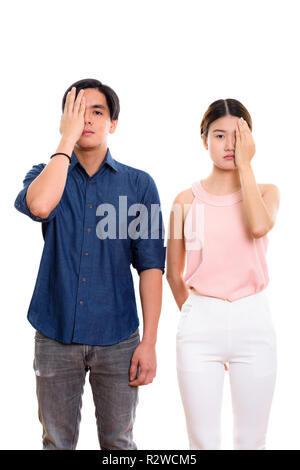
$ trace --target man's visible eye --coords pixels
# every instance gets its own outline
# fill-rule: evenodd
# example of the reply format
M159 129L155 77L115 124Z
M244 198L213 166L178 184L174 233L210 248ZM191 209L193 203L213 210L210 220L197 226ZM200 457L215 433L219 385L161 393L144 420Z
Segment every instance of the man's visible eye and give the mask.
M100 114L101 115L103 114L99 111L94 111L98 116Z

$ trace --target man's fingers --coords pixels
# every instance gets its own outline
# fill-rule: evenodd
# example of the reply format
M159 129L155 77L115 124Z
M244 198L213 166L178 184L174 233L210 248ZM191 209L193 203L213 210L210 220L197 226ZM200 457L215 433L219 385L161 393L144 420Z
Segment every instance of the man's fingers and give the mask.
M72 114L73 112L74 103L76 91L76 87L73 87L69 93L68 102L67 112L68 114Z
M155 370L151 369L153 368L149 368L141 371L140 375L134 380L130 380L129 386L130 385L135 386L146 385L153 382L153 380L155 376Z
M129 383L129 385L133 386L137 386L142 385L146 378L146 374L145 372L141 372L138 378L132 381L132 379Z
M155 376L155 375L153 371L149 371L148 374L147 374L145 379L143 385L149 385L147 384L152 383Z
M82 115L84 115L85 111L85 96L83 96L81 100L80 105L79 113Z
M70 92L70 90L67 94L65 102L64 111L64 113L68 113L69 108Z
M130 382L129 385L134 386L138 386L147 385L153 382L154 376L154 374L150 373L142 375L142 373L138 378L133 381Z
M138 363L132 361L131 364L129 376L130 377L130 381L134 379L135 378L137 373L137 369Z
M73 90L70 90L67 95L66 99L64 112L67 114L69 114L70 108L71 92Z
M83 88L82 90L80 90L75 101L74 106L74 114L78 114L78 113L80 109L82 99L84 92Z

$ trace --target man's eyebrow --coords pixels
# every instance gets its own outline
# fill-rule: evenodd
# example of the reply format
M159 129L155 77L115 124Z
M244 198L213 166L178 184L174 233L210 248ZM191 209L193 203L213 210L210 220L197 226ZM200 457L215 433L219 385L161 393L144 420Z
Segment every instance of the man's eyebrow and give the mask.
M96 108L105 109L107 108L103 105L99 104L93 104L95 105L91 105L90 108Z

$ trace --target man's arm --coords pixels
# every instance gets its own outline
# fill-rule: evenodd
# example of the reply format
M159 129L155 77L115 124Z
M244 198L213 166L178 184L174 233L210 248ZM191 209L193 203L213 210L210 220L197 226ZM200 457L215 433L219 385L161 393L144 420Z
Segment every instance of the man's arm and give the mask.
M155 347L157 336L157 329L161 310L162 300L162 271L159 269L148 269L140 272L140 284L139 284L143 318L143 336L139 345L135 350L131 361L130 374L130 380L129 385L135 386L142 385L146 385L152 382L156 374L156 358ZM135 380L138 364L140 367L140 376Z
M59 155L52 158L40 174L34 180L29 186L26 195L26 202L29 209L32 214L41 218L47 218L50 212L56 207L60 200L64 191L68 172L69 158ZM83 95L85 90L81 90L75 101L75 95L76 89L74 87L67 97L64 112L61 119L60 129L62 136L60 143L55 153L62 152L71 156L75 145L82 133L84 126L85 101Z
M132 240L132 265L137 270L140 277L140 283L139 287L143 314L144 326L142 341L134 352L131 362L129 385L135 386L148 384L152 382L156 372L156 362L155 347L158 323L161 309L162 295L162 276L164 272L165 261L164 230L159 195L154 181L150 175L143 173L140 174L141 180L137 186L141 188L142 196L140 192L137 199L148 209L143 212L143 217L147 218L148 223L141 223L141 226L147 227L146 232L142 231L143 236ZM138 366L140 366L140 372L139 377L135 380Z

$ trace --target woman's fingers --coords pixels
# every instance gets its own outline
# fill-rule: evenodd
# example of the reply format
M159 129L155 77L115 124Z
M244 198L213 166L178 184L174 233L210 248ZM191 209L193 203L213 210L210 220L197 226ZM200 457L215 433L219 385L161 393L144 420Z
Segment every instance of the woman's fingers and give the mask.
M241 142L240 141L241 137L240 127L240 124L241 122L239 118L236 128L236 137L237 141Z
M245 141L244 140L249 136L250 132L250 130L246 121L242 118L240 118L238 122L239 122L239 132L241 140Z
M240 127L242 131L248 131L248 130L250 131L248 124L246 120L242 118L241 117L239 121L240 123Z

